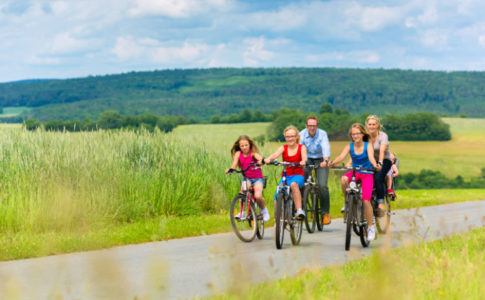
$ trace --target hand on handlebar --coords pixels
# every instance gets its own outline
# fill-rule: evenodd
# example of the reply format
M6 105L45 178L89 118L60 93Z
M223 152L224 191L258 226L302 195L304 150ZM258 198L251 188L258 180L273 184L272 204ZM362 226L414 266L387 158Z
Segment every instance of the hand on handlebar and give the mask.
M226 169L225 174L231 174L235 172L236 170L232 168L228 168L230 169Z

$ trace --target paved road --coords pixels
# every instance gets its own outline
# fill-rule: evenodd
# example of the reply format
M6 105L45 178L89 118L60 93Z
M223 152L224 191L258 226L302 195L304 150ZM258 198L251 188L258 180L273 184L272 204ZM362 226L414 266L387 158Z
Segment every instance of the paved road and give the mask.
M344 252L344 225L341 220L335 220L321 232L310 235L304 232L301 245L293 247L286 238L284 250L275 250L273 230L267 230L265 238L248 244L240 242L232 233L221 234L120 247L103 250L5 262L0 262L0 299L157 299L188 298L216 293L229 289L238 289L242 282L267 280L295 274L303 269L338 264L370 254L372 250L380 247L399 246L409 242L437 239L452 233L463 232L475 227L485 226L485 201L479 201L398 211L392 218L392 234L380 235L377 241L373 242L370 248L363 249L354 234L350 252Z

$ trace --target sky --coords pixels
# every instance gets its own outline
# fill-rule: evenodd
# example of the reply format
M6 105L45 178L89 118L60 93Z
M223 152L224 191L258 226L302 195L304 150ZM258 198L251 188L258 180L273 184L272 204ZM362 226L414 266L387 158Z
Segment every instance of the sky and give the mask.
M0 0L0 82L44 78L69 78L130 72L182 68L237 67L327 67L438 70L470 70L485 71L485 0L433 0L343 1L185 0L71 0L64 1L20 0Z

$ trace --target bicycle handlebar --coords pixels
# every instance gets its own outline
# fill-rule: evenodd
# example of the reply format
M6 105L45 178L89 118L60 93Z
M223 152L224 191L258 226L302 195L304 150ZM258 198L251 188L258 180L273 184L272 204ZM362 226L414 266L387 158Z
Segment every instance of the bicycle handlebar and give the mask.
M231 175L229 174L238 173L242 173L244 176L244 173L250 169L252 166L255 169L260 169L261 167L260 165L254 162L251 162L247 168L243 170L231 169L233 168L227 170L226 174Z
M359 167L330 167L330 169L344 171L354 170L357 171L362 171L375 172L375 169L373 168L371 169Z
M279 165L284 166L294 167L301 166L300 163L292 162L286 162L284 161L280 162L276 160L273 161L268 164L272 165L279 166Z

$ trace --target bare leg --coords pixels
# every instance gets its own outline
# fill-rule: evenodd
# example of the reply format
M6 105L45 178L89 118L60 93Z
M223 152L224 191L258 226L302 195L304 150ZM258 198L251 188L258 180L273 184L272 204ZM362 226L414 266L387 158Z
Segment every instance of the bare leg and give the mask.
M261 183L256 183L254 186L254 194L255 200L260 208L263 209L265 208L265 204L264 200L262 196L263 186Z
M295 206L297 210L302 208L301 201L301 195L299 187L297 183L295 182L294 182L290 185L292 193Z
M364 209L364 214L367 221L368 226L372 226L373 224L373 215L372 206L370 202L371 201L363 201Z

